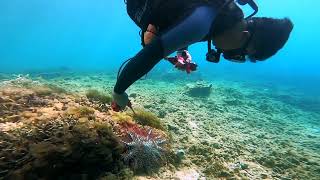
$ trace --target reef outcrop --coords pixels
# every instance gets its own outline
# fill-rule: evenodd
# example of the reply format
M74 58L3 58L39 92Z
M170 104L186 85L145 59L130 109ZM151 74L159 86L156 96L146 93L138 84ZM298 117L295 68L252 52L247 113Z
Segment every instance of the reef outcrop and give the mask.
M124 115L126 119L107 110L102 112L96 102L109 103L109 98L96 91L92 91L86 96L71 94L59 87L31 80L21 76L14 80L0 83L0 149L0 178L11 179L93 179L102 178L131 179L136 169L150 171L149 163L158 162L157 168L161 167L167 149L161 145L168 141L164 131L148 126L139 125L134 119L134 115ZM148 113L147 116L143 116L144 120L150 122L157 119ZM150 150L137 151L142 147ZM148 134L141 133L148 129ZM125 127L124 124L131 124Z
M187 87L186 94L192 97L198 97L202 98L209 97L211 93L212 89L212 84L209 84L202 81L198 81L197 83L193 84L187 84Z

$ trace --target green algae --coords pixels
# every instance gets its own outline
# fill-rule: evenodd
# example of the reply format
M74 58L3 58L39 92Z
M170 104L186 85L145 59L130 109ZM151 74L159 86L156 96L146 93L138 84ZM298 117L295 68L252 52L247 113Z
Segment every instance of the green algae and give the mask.
M32 87L33 92L34 91L36 95L41 96L48 96L52 94L54 92L49 88L41 86L35 86L37 87Z
M80 106L78 107L69 107L66 112L66 115L77 118L94 118L94 111L95 113L94 109L91 108L86 106Z
M164 125L158 117L154 114L150 112L143 110L138 110L134 112L136 113L131 113L132 118L139 124L146 126L149 126L157 129L164 130L165 130L165 126Z
M54 84L42 83L44 84L33 86L31 86L30 89L32 89L35 93L36 95L41 96L49 96L53 94L65 94L69 93L65 89Z
M89 100L98 102L104 104L110 104L112 100L112 97L109 95L103 93L97 90L91 89L86 91L86 96Z
M45 84L45 86L52 90L54 93L61 94L66 94L69 92L67 90L57 85L53 84Z
M116 112L118 113L113 113L112 116L112 118L115 122L120 123L133 123L133 119L132 116L131 116L125 112Z

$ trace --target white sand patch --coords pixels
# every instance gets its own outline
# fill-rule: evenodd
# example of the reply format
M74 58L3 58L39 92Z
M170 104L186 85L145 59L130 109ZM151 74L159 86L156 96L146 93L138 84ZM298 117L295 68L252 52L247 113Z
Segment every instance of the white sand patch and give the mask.
M193 129L199 129L198 125L194 122L193 121L189 121L188 123L190 128Z
M205 178L200 175L196 170L192 169L187 169L178 171L175 173L175 177L172 179L179 180L205 180Z

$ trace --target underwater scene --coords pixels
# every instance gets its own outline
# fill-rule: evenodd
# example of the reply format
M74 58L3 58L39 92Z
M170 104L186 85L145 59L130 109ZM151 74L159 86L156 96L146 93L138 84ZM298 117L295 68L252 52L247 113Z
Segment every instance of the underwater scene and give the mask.
M140 28L129 18L124 1L98 0L0 0L0 179L19 180L65 180L89 180L93 179L104 180L163 180L243 180L273 179L278 180L320 180L320 60L317 54L320 38L317 34L320 30L318 9L320 1L310 0L254 0L260 9L255 17L289 18L293 22L294 26L289 39L282 49L273 56L264 61L240 63L229 61L222 56L219 63L206 62L207 42L200 42L189 46L188 51L192 56L192 61L196 63L196 69L180 69L168 62L168 58L161 60L145 75L125 90L129 102L119 109L115 108L117 95L114 91L117 82L128 67L120 68L126 60L135 56L142 48L139 32ZM240 6L247 17L253 11L249 4ZM140 65L135 72L123 79L129 79L139 72ZM175 52L170 56L177 57Z

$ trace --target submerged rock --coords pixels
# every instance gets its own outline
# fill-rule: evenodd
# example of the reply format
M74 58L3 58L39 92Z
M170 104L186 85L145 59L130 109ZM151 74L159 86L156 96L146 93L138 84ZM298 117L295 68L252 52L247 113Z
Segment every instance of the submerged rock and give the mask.
M209 97L211 93L212 89L212 84L209 84L202 81L200 81L195 84L187 84L187 89L186 94L192 97L201 97L201 98L205 97Z
M47 93L45 97L40 93L36 93L36 89L32 86L24 87L25 82L33 82L21 79L18 81L11 81L6 85L2 86L0 90L0 145L1 149L0 154L0 179L98 179L98 177L106 172L118 173L123 167L120 154L124 151L124 146L120 143L119 138L113 131L112 123L108 120L108 115L85 105L89 104L86 98L77 102L75 97L71 95ZM54 108L53 104L60 104L61 108ZM63 109L64 106L68 107Z
M176 151L176 155L180 161L185 158L185 151L182 149L180 149Z

